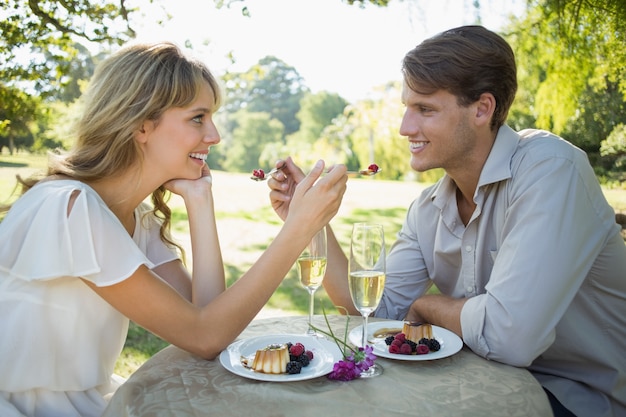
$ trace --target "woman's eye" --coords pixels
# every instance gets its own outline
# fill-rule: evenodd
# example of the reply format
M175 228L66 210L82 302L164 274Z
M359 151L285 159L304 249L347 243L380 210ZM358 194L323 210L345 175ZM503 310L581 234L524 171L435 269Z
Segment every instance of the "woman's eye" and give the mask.
M202 123L203 119L203 115L199 115L197 116L196 116L191 120L197 123Z

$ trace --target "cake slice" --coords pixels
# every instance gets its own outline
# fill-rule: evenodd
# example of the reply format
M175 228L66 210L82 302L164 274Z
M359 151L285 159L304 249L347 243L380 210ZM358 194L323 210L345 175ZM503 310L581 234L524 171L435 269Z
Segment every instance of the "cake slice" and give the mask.
M432 325L427 323L413 322L404 322L402 331L405 335L405 338L414 342L418 343L422 338L431 339L433 338Z
M275 345L270 345L265 348L257 350L253 361L252 368L254 371L261 372L268 374L281 374L286 373L287 369L286 368L290 358L288 348L286 344L273 344Z

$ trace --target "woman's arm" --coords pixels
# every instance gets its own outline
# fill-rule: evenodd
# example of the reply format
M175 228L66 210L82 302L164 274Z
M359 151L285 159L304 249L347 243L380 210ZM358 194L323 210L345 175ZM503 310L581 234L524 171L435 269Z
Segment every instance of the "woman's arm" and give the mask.
M337 212L346 187L347 177L345 167L336 167L323 178L317 181L323 170L322 162L297 186L291 204L291 208L284 225L276 237L254 265L232 287L214 296L205 306L198 306L181 297L172 286L167 284L145 266L141 266L127 279L115 285L100 287L85 281L95 292L130 319L173 344L208 359L213 359L240 334L263 306L281 282L313 235L328 222Z
M225 290L225 277L222 257L217 230L214 207L214 201L212 191L212 177L209 167L205 165L202 173L202 177L195 181L185 180L171 180L165 186L172 192L182 196L184 200L189 220L192 254L192 260L191 301L198 306L204 306ZM168 272L181 276L176 280L180 281L186 279L174 270Z

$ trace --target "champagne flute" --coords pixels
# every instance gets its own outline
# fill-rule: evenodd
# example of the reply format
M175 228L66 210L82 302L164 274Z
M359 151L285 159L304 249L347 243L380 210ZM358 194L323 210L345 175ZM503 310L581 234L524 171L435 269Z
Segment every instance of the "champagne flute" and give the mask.
M351 297L355 306L363 318L362 349L367 345L367 334L368 316L377 308L383 293L386 277L386 253L383 228L381 224L365 223L357 223L353 225L350 251L348 280ZM372 377L382 374L383 370L381 365L375 364L361 373L361 377Z
M319 232L317 232L300 256L297 261L301 284L309 293L309 309L308 328L306 334L312 336L318 336L312 327L312 323L314 311L314 296L316 291L322 283L326 271L327 257L327 244L326 229L322 228Z

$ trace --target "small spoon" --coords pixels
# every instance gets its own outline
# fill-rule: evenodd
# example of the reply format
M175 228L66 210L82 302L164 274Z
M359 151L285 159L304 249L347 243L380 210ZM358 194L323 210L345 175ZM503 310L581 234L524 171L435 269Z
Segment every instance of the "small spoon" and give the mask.
M278 171L284 167L284 165L278 168L274 168L267 173L266 173L261 169L257 169L253 170L253 174L250 178L255 181L264 181L268 179L272 174ZM361 170L357 172L353 171L347 171L347 175L353 174L357 174L363 176L373 176L383 171L376 164L372 164L365 170Z
M271 170L267 173L266 173L261 169L257 169L253 170L253 174L250 178L255 181L262 181L266 180L274 173L278 171L284 167L284 165L280 166L282 167L276 167Z

